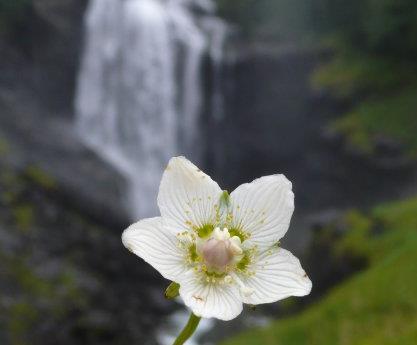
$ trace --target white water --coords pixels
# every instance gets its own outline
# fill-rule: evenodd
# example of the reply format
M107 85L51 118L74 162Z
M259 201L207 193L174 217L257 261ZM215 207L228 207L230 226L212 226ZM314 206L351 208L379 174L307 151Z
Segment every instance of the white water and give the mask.
M156 215L156 195L162 172L167 162L172 155L185 154L197 162L201 160L203 142L200 127L203 100L202 89L202 62L204 54L208 53L218 66L225 34L224 24L207 12L214 6L209 0L90 0L86 16L86 32L84 53L82 58L75 101L77 129L83 141L120 171L128 179L130 186L128 205L135 218ZM198 6L204 14L196 18L189 6ZM217 94L211 102L219 103Z

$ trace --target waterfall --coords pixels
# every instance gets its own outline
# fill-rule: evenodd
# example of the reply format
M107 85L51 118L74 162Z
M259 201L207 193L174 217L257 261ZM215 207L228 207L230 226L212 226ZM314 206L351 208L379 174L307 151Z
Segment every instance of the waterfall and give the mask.
M156 196L162 172L170 157L180 154L186 154L196 161L201 161L201 148L203 144L200 126L203 101L202 61L206 53L218 64L224 37L224 24L210 13L214 5L208 0L90 0L85 19L86 32L84 52L81 61L75 100L76 126L81 139L98 154L119 170L129 183L129 199L127 203L134 218L156 215Z

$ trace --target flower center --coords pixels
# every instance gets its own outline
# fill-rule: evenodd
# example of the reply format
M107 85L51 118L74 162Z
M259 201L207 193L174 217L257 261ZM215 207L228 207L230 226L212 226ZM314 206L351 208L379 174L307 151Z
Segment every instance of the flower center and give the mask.
M222 230L218 227L216 227L213 232L213 236L203 244L201 252L204 262L209 270L212 270L218 272L226 272L231 264L235 262L236 257L242 254L241 242L238 236L231 237L227 227Z

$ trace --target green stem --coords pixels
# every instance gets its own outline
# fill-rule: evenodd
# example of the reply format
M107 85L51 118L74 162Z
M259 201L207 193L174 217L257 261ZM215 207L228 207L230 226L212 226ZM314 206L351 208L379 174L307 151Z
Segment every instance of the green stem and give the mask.
M173 344L174 345L181 345L185 343L192 335L197 328L201 318L197 316L193 313L191 313L191 314L188 321L186 325L177 338Z

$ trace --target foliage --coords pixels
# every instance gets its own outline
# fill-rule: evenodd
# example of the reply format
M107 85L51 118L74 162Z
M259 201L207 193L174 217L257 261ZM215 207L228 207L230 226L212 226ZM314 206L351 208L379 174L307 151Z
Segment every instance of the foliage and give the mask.
M417 107L417 87L410 87L403 91L397 92L383 99L370 99L361 103L355 108L344 116L333 123L333 128L344 134L350 145L359 149L363 152L371 154L375 153L378 138L385 136L393 140L402 146L405 154L411 158L417 158L417 119L416 115Z
M352 1L352 12L347 18L355 25L346 27L328 22L326 32L331 34L332 40L330 45L335 54L333 58L314 73L311 81L315 87L324 89L337 98L348 100L354 104L353 108L332 124L332 128L344 135L349 146L360 152L371 155L376 153L376 149L381 138L400 147L405 158L417 158L417 140L415 135L417 126L415 115L417 108L416 94L417 74L417 2L410 0L369 0L365 1ZM326 6L328 16L335 19L344 14L336 12L338 8L336 4L334 8Z
M314 7L317 13L321 14L320 18L321 22L316 23L315 30L325 34L338 34L339 38L345 41L346 45L356 50L363 52L396 57L401 56L410 60L417 55L417 47L415 43L417 40L417 3L412 0L353 0L348 2L341 0L334 1L328 0L315 0Z
M67 268L55 275L45 276L34 271L27 262L27 258L23 255L19 258L12 256L6 255L0 252L0 256L4 269L3 276L17 288L15 292L19 297L6 303L0 304L0 310L8 315L4 325L0 327L0 331L7 331L2 327L7 327L10 344L27 344L31 343L30 334L35 334L42 323L45 314L53 318L58 322L68 316L69 313L84 306L85 301L85 297L77 285L74 272Z
M39 167L35 166L32 165L27 167L25 172L28 179L30 180L41 187L47 190L50 189L54 189L56 186L56 181L49 175L41 169Z
M65 321L72 317L74 313L86 307L87 299L85 292L81 286L76 267L66 258L61 261L54 255L53 259L45 260L45 234L49 240L52 235L46 234L45 223L40 224L40 199L38 194L34 200L31 193L37 194L36 190L40 188L46 189L51 188L50 180L45 173L40 173L39 169L32 167L28 167L24 174L18 174L1 161L0 186L0 237L6 240L0 243L0 257L2 278L0 289L3 298L0 301L0 339L6 339L5 343L16 345L33 343L44 331L45 327L49 327L54 323L62 327ZM5 148L9 147L7 141L2 138L0 144ZM4 149L2 155L7 155L10 150Z
M417 140L414 135L416 126L413 114L417 112L417 104L413 100L413 87L417 82L417 2L413 0L297 0L293 1L287 0L270 1L266 0L218 0L221 13L227 18L243 27L244 32L255 42L269 37L274 42L291 42L313 38L317 39L334 54L330 61L319 67L312 77L312 83L315 88L325 89L331 96L347 101L355 107L331 127L346 136L348 144L364 154L375 154L375 137L382 137L404 145L404 152L406 157L417 157Z
M329 62L324 64L317 69L312 76L312 84L315 89L326 89L335 97L339 99L351 99L360 96L368 95L371 96L389 92L390 90L402 88L413 83L417 75L417 66L410 63L405 63L398 65L394 59L382 58L359 53L350 53L344 52L338 54ZM332 48L337 51L342 48L332 46Z
M12 212L16 225L17 228L22 231L25 232L29 230L34 221L34 211L32 205L28 204L22 204L15 207Z
M340 245L339 250L352 250L367 256L370 262L370 267L332 290L327 297L298 316L276 321L266 328L252 330L228 341L223 344L260 344L289 345L318 344L322 345L339 344L347 345L354 344L382 345L395 344L414 344L417 334L417 266L413 264L417 259L417 198L377 206L368 217L356 212L348 214L346 219L352 228Z
M384 55L405 57L411 59L417 56L417 3L412 0L368 0L369 9L364 22L364 32L366 35L366 44L369 51L374 51Z

